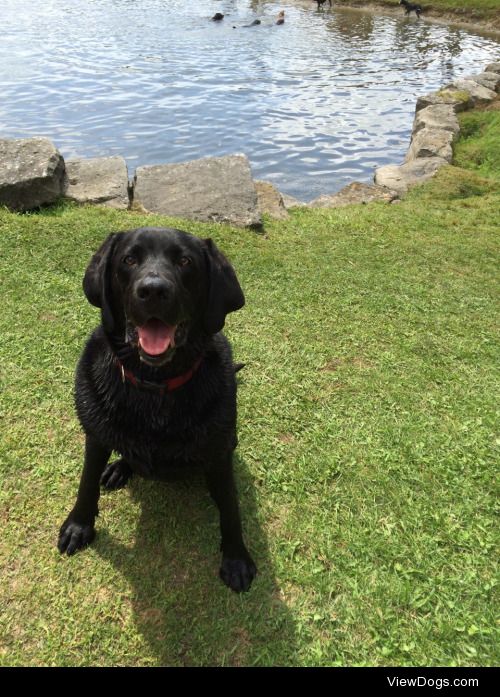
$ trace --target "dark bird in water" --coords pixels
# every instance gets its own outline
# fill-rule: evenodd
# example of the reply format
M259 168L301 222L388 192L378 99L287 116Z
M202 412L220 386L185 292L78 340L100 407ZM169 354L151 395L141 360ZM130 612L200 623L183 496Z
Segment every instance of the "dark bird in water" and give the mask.
M422 8L419 4L412 3L407 0L400 0L399 4L404 6L405 10L405 15L410 15L410 14L413 10L419 19L421 12L422 14Z
M319 11L320 8L327 0L315 0L313 1L317 2L317 7ZM330 7L332 7L332 1L330 0L328 0L329 4Z
M280 25L284 24L285 20L285 13L284 11L280 11L277 17L276 24L276 25Z
M224 16L222 13L217 12L211 19L211 21L219 21L223 20Z

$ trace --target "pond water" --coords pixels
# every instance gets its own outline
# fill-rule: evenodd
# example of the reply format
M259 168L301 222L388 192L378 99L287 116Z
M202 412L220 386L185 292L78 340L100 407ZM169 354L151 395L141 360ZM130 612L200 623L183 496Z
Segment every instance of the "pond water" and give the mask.
M2 34L0 42L0 137L49 136L65 157L119 155L126 157L131 176L137 165L180 162L201 157L243 152L249 157L254 177L270 180L282 191L304 200L337 190L354 179L371 182L375 166L401 161L408 146L416 97L441 86L455 77L479 71L500 55L500 45L494 39L400 15L379 16L340 9L318 11L313 1L275 3L252 0L121 0L2 0ZM272 21L280 9L287 11L285 24L277 27ZM208 21L216 11L226 15L222 22ZM258 17L262 19L260 27L241 27Z

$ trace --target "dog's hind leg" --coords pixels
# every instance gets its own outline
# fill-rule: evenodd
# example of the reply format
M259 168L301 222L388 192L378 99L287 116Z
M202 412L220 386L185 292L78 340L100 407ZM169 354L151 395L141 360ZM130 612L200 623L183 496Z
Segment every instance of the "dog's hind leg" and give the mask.
M69 556L91 543L95 536L94 522L98 512L98 503L100 492L99 484L102 473L111 454L111 450L101 444L88 434L86 437L84 465L75 505L60 529L58 543L58 548L61 553L66 552Z
M107 465L100 479L100 483L102 488L109 491L119 489L125 487L132 475L132 469L128 463L123 459L121 458Z

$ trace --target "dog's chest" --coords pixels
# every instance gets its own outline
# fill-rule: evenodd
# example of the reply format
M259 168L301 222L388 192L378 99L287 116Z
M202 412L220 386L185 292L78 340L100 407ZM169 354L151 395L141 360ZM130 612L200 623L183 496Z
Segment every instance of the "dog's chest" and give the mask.
M174 394L165 394L160 391L146 391L125 383L121 388L121 398L112 400L110 404L109 417L112 421L113 430L121 433L127 440L148 439L153 443L160 443L177 438L186 438L188 433L193 433L199 425L198 411L196 403L185 396L181 390Z
M142 391L132 392L135 388L127 386L125 398L120 405L120 400L114 400L112 410L107 414L108 434L112 447L128 460L137 472L146 476L155 474L158 467L181 460L189 460L196 459L197 449L205 431L204 426L197 417L196 408L192 409L177 396L143 393Z

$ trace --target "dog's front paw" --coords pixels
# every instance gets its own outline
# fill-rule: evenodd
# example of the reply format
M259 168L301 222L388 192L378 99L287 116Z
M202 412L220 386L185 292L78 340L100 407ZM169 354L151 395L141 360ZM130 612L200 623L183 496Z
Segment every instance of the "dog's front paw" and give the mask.
M257 571L256 567L250 556L240 559L234 559L223 556L220 572L220 577L227 586L236 592L245 592L249 590L252 582L256 575Z
M94 525L83 525L75 521L69 516L61 527L59 534L58 545L59 552L64 553L68 555L72 555L77 551L89 545L93 540L95 536L95 532Z

